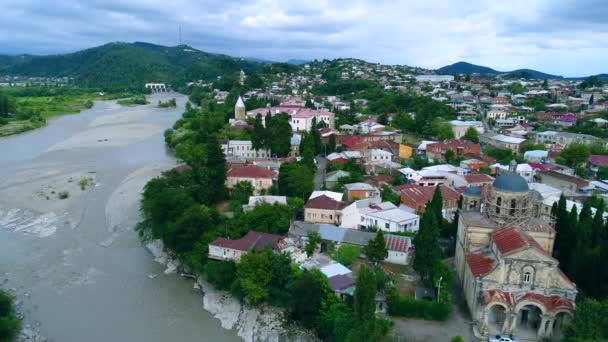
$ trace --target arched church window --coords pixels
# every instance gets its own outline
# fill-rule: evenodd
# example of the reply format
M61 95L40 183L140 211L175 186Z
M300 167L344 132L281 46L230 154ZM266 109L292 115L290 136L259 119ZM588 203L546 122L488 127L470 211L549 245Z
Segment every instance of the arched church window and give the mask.
M496 203L496 214L499 214L500 212L500 207L502 204L502 198L500 197L498 197Z
M530 284L531 280L531 272L525 272L523 276L523 283L526 284Z
M513 216L515 215L516 201L516 199L512 199L511 202L511 204L510 215Z

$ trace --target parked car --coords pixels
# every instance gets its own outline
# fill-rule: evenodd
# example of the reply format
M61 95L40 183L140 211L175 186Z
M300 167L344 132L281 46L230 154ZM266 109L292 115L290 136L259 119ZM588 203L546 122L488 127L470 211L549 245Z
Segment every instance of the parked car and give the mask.
M519 342L519 340L515 337L512 335L496 335L492 336L489 336L488 338L488 342Z

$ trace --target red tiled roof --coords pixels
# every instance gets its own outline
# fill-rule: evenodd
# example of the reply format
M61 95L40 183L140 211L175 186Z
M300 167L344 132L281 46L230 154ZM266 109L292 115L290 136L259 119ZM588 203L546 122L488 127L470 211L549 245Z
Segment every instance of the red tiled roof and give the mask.
M394 188L399 191L403 195L409 198L416 203L429 202L432 198L436 187L427 187L415 184L409 184L405 185L397 186ZM452 200L457 200L460 198L460 194L456 191L446 186L442 185L441 184L440 189L442 196L443 201Z
M345 147L351 148L363 142L365 140L362 138L364 137L352 135L354 136L349 136L342 139L342 145L347 146Z
M240 168L228 170L227 177L255 178L275 178L275 173L268 169L258 166L254 165L251 165Z
M549 170L548 169L544 164L538 163L528 163L533 169L543 171Z
M513 301L514 301L512 296L511 293L498 290L491 290L487 291L484 291L483 295L484 297L485 304L488 304L492 302L500 302L505 304L509 306L513 305Z
M608 165L608 155L591 155L589 158L589 162L594 165L602 166L604 165Z
M313 209L317 209L336 210L344 208L346 205L346 203L335 200L325 195L322 195L309 200L308 200L305 206L305 208Z
M541 294L535 293L525 293L518 302L527 301L534 301L540 303L546 307L550 311L555 311L561 309L565 309L569 310L573 308L573 305L572 301L557 295L547 296Z
M495 231L492 235L492 239L496 245L501 254L506 255L527 249L534 248L541 252L546 253L536 240L523 232L519 228L513 227L507 227Z
M484 275L488 273L493 269L494 265L494 259L485 256L481 254L468 253L466 256L466 260L469 267L474 277L478 277Z
M464 177L466 181L470 184L471 183L490 183L494 181L494 178L488 175L484 174L471 174L469 175L465 175Z
M385 235L385 240L387 249L391 251L402 252L407 252L409 248L410 243L410 239L408 237L392 235Z
M275 235L273 234L251 231L240 239L234 240L222 238L217 239L210 244L211 245L243 251L248 251L252 250L261 251L266 246L267 246L274 250L278 249L278 244L284 237L280 235Z
M330 288L334 291L343 291L355 285L355 280L349 275L336 275L328 279L329 280Z

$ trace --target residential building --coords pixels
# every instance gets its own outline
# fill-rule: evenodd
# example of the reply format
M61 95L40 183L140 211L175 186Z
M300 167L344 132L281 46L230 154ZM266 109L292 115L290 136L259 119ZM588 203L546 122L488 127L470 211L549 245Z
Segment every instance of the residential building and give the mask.
M460 161L460 167L467 170L469 172L480 172L481 169L488 166L488 164L484 161L478 159L472 158L473 159L468 159Z
M380 229L386 232L417 232L419 228L419 216L405 209L405 207L398 207L389 202L381 202L381 198L374 198L363 200L355 201L342 210L342 220L341 227L353 229L366 229L375 228Z
M488 175L484 174L472 174L468 175L463 176L467 182L469 186L476 186L481 187L492 184L494 180L494 178Z
M445 161L444 153L449 150L454 153L454 157L457 158L470 154L477 155L481 153L481 149L479 145L469 141L459 140L448 140L448 141L436 143L426 144L426 154L428 158L435 160L441 161Z
M594 136L586 134L582 134L566 132L547 131L543 132L536 133L536 143L541 143L550 145L554 145L556 144L564 147L574 142L579 142L581 143L590 144L601 139Z
M380 193L378 189L370 184L364 183L352 183L344 185L344 190L346 198L346 201L352 201L358 199L363 199L379 197Z
M260 204L276 204L287 205L287 196L250 196L247 204L243 205L243 211L250 211L256 206Z
M483 122L479 121L467 121L453 120L449 122L451 124L455 139L461 139L466 133L469 128L474 128L479 134L483 134L485 131L484 127Z
M285 236L271 234L253 231L250 231L240 239L234 240L224 238L220 238L215 240L209 244L209 258L220 260L229 260L239 262L243 255L250 251L261 251L265 248L280 252L288 243Z
M480 136L480 143L499 148L512 150L514 152L519 152L521 146L526 140L526 139L507 136L500 134L489 134Z
M341 212L344 207L346 207L346 203L339 201L337 201L325 195L322 195L308 200L304 208L304 216L305 222L334 224L339 225L341 222Z
M417 82L429 82L434 83L449 82L454 80L454 76L452 75L416 75L415 78Z
M404 159L409 159L413 156L414 150L414 148L408 145L403 144L399 144L399 150L398 154L399 158Z
M316 118L317 123L323 122L330 128L334 128L334 121L335 115L334 113L319 109L313 109L307 108L301 105L282 105L280 106L255 109L247 112L247 116L255 118L259 114L264 118L263 122L265 127L265 117L268 112L273 116L280 113L287 113L290 117L290 123L294 132L301 131L309 131L312 125L313 118Z
M333 189L336 185L337 184L339 179L343 177L347 177L350 176L350 173L346 171L338 170L337 171L333 171L326 174L324 182L325 182L325 187L328 189Z
M608 166L608 156L604 155L591 155L588 160L588 165L590 170L595 174L596 174L600 167L607 166Z
M272 171L262 167L254 165L248 165L248 166L232 169L227 172L226 187L229 189L233 189L238 182L247 182L251 183L254 189L254 194L260 194L264 191L266 191L272 187L273 183L277 179L277 175Z
M222 150L226 156L234 156L244 158L270 158L271 156L270 150L265 149L261 149L257 151L252 147L252 142L248 140L221 140L220 143Z
M540 178L541 182L553 187L563 190L565 194L573 195L581 192L585 188L589 186L589 181L585 180L581 178L550 170L551 171L543 171L538 173Z
M426 204L431 201L435 190L435 187L425 187L414 184L396 186L395 189L400 192L401 198L401 203L413 209L417 212L423 213L426 209ZM442 196L443 203L442 208L442 214L444 218L451 220L458 207L458 203L460 196L460 194L454 190L444 185L439 185Z
M369 241L375 238L376 234L371 232L367 232L325 224L316 224L297 221L291 225L288 235L291 238L302 246L306 244L308 233L313 232L317 233L322 237L321 250L325 250L330 243L337 247L344 244L357 246L363 248L367 245ZM384 235L388 252L388 256L384 261L395 264L407 265L411 262L410 253L413 249L410 237L399 236L388 234Z

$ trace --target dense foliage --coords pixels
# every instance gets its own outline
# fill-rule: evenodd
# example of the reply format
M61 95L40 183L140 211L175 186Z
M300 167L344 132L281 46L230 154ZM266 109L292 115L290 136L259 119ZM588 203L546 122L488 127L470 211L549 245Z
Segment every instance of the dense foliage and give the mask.
M0 341L13 341L16 337L20 329L21 324L15 315L13 304L13 298L7 293L1 290L0 291Z
M156 82L172 84L176 88L184 87L186 82L200 80L212 80L220 76L238 73L241 69L248 73L253 73L264 68L263 64L223 55L212 54L200 51L184 45L172 47L168 47L145 43L113 43L68 54L43 56L24 56L14 57L13 62L3 64L2 73L16 75L46 77L70 77L74 79L74 83L86 87L101 87L106 90L131 90L142 89L145 83Z
M608 340L608 300L600 301L588 299L577 304L574 310L574 316L570 324L566 327L564 341L569 342L600 341L604 341Z
M603 218L604 210L604 204L601 199L594 216L592 212L591 201L586 201L578 215L576 205L568 212L565 197L562 196L552 209L552 213L556 220L556 237L554 254L560 262L560 266L569 277L576 283L579 290L586 295L597 299L606 298L608 291L608 228Z

